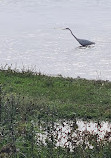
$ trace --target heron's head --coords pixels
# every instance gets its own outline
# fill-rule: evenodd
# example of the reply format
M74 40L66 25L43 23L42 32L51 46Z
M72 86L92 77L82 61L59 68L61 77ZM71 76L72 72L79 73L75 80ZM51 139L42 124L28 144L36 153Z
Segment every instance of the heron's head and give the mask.
M71 30L69 28L65 28L62 30Z

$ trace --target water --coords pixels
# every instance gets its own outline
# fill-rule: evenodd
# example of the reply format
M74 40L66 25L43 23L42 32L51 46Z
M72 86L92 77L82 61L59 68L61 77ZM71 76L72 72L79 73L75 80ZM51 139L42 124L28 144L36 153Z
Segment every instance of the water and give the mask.
M81 78L94 79L98 79L111 80L111 55L110 50L111 36L110 32L111 24L111 0L95 0L91 1L85 0L58 0L6 0L2 0L0 3L0 65L4 65L7 64L20 69L24 67L33 69L36 71L40 71L45 74L52 75L56 75L60 74L66 77L75 77L80 76ZM78 38L88 39L95 42L97 44L93 47L87 48L80 48L78 43L68 31L63 30L61 29L67 27L69 27Z
M95 141L101 141L101 140L106 142L111 141L111 122L105 121L100 122L88 121L90 122L81 120L77 119L79 120L73 121L74 120L69 121L65 120L60 120L54 124L54 128L51 128L51 125L50 128L50 132L45 131L44 133L40 134L41 133L37 134L40 136L41 141L45 144L45 140L46 140L48 136L50 140L51 135L53 135L56 141L56 146L66 147L70 147L68 148L72 149L76 146L80 144L84 144L82 143L85 142L86 146L92 148L93 148L93 145L91 143L91 139L94 138L95 138ZM90 144L89 142L90 140Z

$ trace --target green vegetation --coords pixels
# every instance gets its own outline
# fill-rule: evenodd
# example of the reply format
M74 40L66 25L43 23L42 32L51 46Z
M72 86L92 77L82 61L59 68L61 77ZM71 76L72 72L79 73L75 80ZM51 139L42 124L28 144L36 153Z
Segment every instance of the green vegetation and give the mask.
M24 72L23 70L21 73L16 71L9 68L8 70L0 70L0 158L66 158L111 158L111 143L109 140L111 132L106 133L104 140L98 141L98 134L93 134L86 131L82 136L83 141L78 145L78 142L80 135L79 133L74 139L73 132L77 130L76 118L90 119L99 120L111 120L111 83L107 81L90 81L83 79L77 79L58 77L54 77L42 75L39 73L34 73L30 71ZM57 119L73 120L73 126L71 132L67 134L67 142L71 144L71 149L69 145L65 146L55 146L59 139L58 136L59 131L54 124ZM40 135L46 133L45 138ZM89 142L89 145L86 143Z
M7 93L7 95L13 94L18 95L36 100L40 105L49 106L53 108L54 107L56 108L57 112L58 118L71 118L76 115L76 117L80 118L89 119L93 119L110 120L111 118L111 82L98 80L98 81L93 80L91 81L84 79L77 79L58 77L52 77L39 74L33 74L33 73L29 71L20 73L20 72L13 71L10 69L6 70L1 70L0 73L0 82L4 93Z

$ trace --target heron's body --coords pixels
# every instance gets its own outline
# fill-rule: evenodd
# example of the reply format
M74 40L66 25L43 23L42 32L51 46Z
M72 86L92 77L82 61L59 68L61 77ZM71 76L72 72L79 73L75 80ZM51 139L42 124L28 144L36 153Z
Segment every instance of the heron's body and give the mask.
M91 45L96 43L93 42L88 40L82 39L77 38L72 32L69 28L64 28L70 31L73 36L82 46L86 46Z
M77 40L82 46L86 46L90 45L95 44L94 42L87 40L83 39L79 39Z

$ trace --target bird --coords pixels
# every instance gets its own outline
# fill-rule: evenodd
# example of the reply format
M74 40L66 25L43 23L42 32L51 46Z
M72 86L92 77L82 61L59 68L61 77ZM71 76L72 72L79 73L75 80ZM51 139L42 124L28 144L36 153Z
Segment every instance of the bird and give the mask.
M84 47L86 47L90 45L94 44L96 43L88 40L82 39L77 38L72 32L70 28L66 28L62 30L69 30L73 36L79 43L81 45Z

